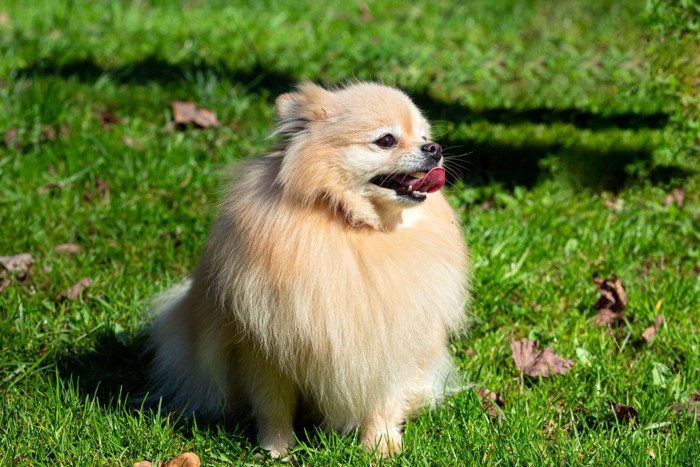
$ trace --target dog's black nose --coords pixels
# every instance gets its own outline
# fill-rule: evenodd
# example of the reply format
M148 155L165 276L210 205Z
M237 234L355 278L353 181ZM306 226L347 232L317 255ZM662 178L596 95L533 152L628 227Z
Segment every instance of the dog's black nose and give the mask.
M442 157L442 149L440 145L436 143L427 143L420 147L422 151L431 155L432 158L438 163Z

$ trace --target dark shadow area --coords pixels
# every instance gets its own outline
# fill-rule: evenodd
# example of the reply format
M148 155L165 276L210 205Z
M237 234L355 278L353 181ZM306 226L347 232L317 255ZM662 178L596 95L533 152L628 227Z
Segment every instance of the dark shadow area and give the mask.
M613 145L609 148L580 147L558 143L504 143L499 141L460 139L458 134L440 137L441 145L452 148L445 154L460 154L449 161L451 181L459 178L471 185L498 183L507 189L517 186L532 187L540 181L553 176L552 170L543 164L550 155L555 157L564 177L578 186L596 191L605 190L619 191L630 184L646 181L659 185L671 183L675 180L687 178L691 173L680 167L653 167L652 147L631 148ZM287 92L299 81L298 77L273 70L270 66L258 63L247 68L233 68L224 62L210 63L196 62L172 63L157 57L150 57L122 67L105 68L90 58L63 63L41 60L19 71L19 76L30 78L38 76L58 76L64 78L73 78L89 83L106 76L119 83L138 85L156 81L165 87L177 87L199 74L216 76L225 81L236 81L249 90L266 89L272 97ZM660 112L647 114L629 113L599 113L573 108L540 108L520 109L496 108L479 110L454 102L447 102L432 98L426 90L408 90L409 94L432 121L441 120L457 124L479 121L509 125L524 123L548 124L563 123L590 130L615 128L626 129L660 129L668 124L669 115Z
M142 409L147 412L159 410L157 403L140 407L138 402L148 390L148 372L152 356L146 350L146 339L145 334L130 339L107 330L94 337L95 343L90 351L71 351L59 359L56 366L59 377L67 383L73 385L83 397L96 398L98 404L103 408L117 409L126 403L133 411L134 417ZM174 422L185 436L191 436L193 430L224 431L227 437L236 439L242 445L256 446L256 426L247 409L237 414L222 414L221 418L211 419L204 417L189 418L180 416L174 411L169 421ZM312 442L318 435L318 417L314 416L314 410L301 401L295 421L295 434L300 442Z
M121 394L122 401L142 392L145 388L149 357L143 353L145 338L141 337L130 340L119 338L111 331L105 331L94 337L95 342L93 350L87 351L70 351L57 362L57 370L61 378L67 381L72 381L85 396L96 396L103 405L115 407L119 402L118 398Z
M18 72L19 77L30 78L37 76L57 76L63 78L73 78L85 83L92 83L103 77L108 77L117 83L139 85L156 82L165 87L177 87L184 81L199 74L216 76L231 81L236 81L248 89L265 88L274 96L290 91L298 80L288 75L273 71L258 64L245 69L234 69L222 62L216 63L184 63L174 64L156 57L149 57L122 67L107 68L97 64L93 59L83 59L60 64L42 59Z
M239 82L250 87L264 87L274 95L285 92L292 88L298 79L289 75L271 70L259 63L247 69L233 69L225 63L184 63L174 64L157 57L149 57L140 61L125 66L113 68L104 68L91 59L84 59L61 64L41 60L21 70L18 76L25 77L40 75L68 78L74 77L84 82L95 82L99 77L108 76L119 83L140 84L156 81L164 85L170 85L198 73L211 74ZM623 129L662 128L666 126L670 115L660 112L644 114L628 112L613 114L602 114L575 108L549 108L543 107L523 109L495 108L477 110L457 103L436 100L423 91L410 93L416 104L433 118L455 122L466 122L485 121L507 125L526 122L542 124L565 123L581 128L596 129L615 127Z
M146 342L145 334L129 340L110 331L105 331L96 336L93 349L88 351L72 351L63 356L57 363L57 374L68 384L72 384L83 397L95 397L99 405L105 408L117 409L127 404L133 411L135 417L140 409L138 402L148 389L148 371L152 356L144 351ZM224 430L228 437L238 438L242 446L255 439L255 428L250 418L242 417L224 416L214 421L200 416L195 420L172 413L169 421L174 421L185 436L189 436L195 428L199 430ZM159 410L157 404L149 405L143 404L143 410L147 412Z
M459 178L469 185L482 185L496 183L509 190L519 185L530 189L542 180L554 176L551 168L546 165L551 155L556 159L557 175L576 186L596 191L605 190L617 192L634 183L640 183L646 180L656 185L667 185L678 179L686 178L692 173L680 167L652 167L653 162L651 148L641 148L615 147L603 149L571 146L566 147L562 144L510 144L493 141L465 140L452 139L448 136L443 144L450 148L447 153L448 179L452 182ZM464 154L458 157L450 157L449 153Z
M695 173L677 166L663 165L657 165L652 167L646 175L645 173L645 178L654 185L670 185L681 182L693 175Z
M659 112L644 114L628 112L605 114L574 108L554 108L540 107L523 109L503 108L473 109L461 104L434 99L424 92L410 94L417 105L435 120L445 120L453 122L470 122L485 121L499 124L510 125L522 123L547 124L561 123L592 130L609 128L632 129L640 129L644 128L657 129L665 127L669 121L669 114Z

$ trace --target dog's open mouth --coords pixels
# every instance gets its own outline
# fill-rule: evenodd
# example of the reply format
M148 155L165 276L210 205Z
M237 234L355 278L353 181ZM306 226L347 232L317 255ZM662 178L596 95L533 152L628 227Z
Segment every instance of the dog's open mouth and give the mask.
M378 176L371 180L371 183L383 188L394 190L398 196L412 200L421 201L425 199L428 193L432 193L439 190L445 184L445 170L441 167L435 167L426 173L424 172L416 172L403 174Z

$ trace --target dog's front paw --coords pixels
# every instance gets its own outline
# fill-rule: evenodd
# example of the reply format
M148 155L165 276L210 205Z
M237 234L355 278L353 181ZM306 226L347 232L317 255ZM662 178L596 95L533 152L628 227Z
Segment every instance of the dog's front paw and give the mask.
M367 450L374 453L379 457L390 457L400 453L402 449L402 434L397 430L393 429L385 432L365 433L361 436L361 441Z
M292 455L288 453L286 449L282 451L276 449L272 449L266 451L269 456L274 459L281 463L290 463L292 460ZM264 462L267 456L261 453L256 453L254 456L256 460L262 463Z
M291 461L289 450L294 444L294 435L292 429L286 430L263 429L258 432L260 447L263 448L268 453L270 457L284 463L287 463Z

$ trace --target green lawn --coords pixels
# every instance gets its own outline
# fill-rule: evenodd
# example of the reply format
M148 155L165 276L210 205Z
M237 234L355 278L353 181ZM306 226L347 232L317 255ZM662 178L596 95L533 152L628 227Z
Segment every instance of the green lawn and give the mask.
M405 452L390 462L400 465L688 465L700 463L699 397L700 393L700 90L700 3L690 1L528 1L310 2L7 0L0 7L0 257L29 252L35 260L28 274L0 272L0 465L130 465L140 459L163 460L194 450L206 466L253 463L257 448L249 426L230 420L209 424L130 411L125 401L143 386L147 363L140 352L149 299L184 277L194 267L216 208L226 163L268 150L274 98L302 78L330 84L357 79L377 80L404 88L434 121L437 139L446 149L453 180L448 192L462 219L474 266L472 326L468 337L453 340L455 359L470 384L502 393L501 416L488 415L476 390L463 391L443 406L406 423ZM294 461L301 465L367 465L373 460L354 440L311 430L301 437ZM511 357L510 343L525 338L536 340L575 362L567 375L523 380ZM617 275L626 286L629 301L623 325L602 329L591 322L598 293L593 278ZM173 130L170 102L188 99L217 113L221 128ZM640 337L658 313L666 320L651 344ZM60 295L83 277L93 284L72 301ZM637 409L633 421L618 420L611 408L617 402ZM82 247L76 255L53 252L55 246L68 242ZM669 202L674 191L683 202Z

